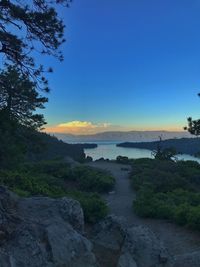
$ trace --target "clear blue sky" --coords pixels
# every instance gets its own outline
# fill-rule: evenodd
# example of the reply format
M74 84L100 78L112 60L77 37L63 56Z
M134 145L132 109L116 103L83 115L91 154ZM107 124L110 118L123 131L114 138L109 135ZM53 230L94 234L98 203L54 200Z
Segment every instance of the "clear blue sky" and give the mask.
M62 48L65 56L65 62L59 63L53 59L41 59L43 63L53 66L54 72L49 78L52 91L49 97L49 103L45 111L46 118L50 126L67 123L73 121L80 121L91 122L95 132L102 128L102 123L110 123L105 129L178 129L182 130L188 116L200 118L200 98L196 97L200 89L200 0L194 0L106 0L74 0L70 9L62 9L61 13L66 25L66 35L67 41Z

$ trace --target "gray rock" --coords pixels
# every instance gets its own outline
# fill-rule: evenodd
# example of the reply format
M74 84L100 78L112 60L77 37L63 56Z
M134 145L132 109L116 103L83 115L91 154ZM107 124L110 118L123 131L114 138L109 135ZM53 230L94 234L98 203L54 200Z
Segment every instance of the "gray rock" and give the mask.
M49 225L49 221L64 221L71 224L75 230L80 231L78 232L83 232L84 228L84 218L82 209L79 202L75 200L68 198L64 197L59 199L53 199L46 197L31 197L33 198L21 199L18 204L18 208L20 216L29 220Z
M0 267L12 267L14 266L14 262L13 262L11 257L8 255L4 253L0 252Z
M95 257L91 254L92 246L90 242L85 238L71 228L71 229L64 226L52 224L47 229L47 233L48 243L51 248L52 257L54 261L55 266L70 266L79 267L86 266L84 267L91 266L95 266Z
M119 259L117 267L138 267L135 261L131 255L129 255L131 254L127 252L123 254L122 254Z
M174 267L199 267L200 265L200 251L196 251L194 252L185 254L176 256L175 258L175 262L173 266Z
M146 227L142 226L135 226L133 227L128 229L126 238L124 244L122 248L122 252L125 253L129 252L130 254L136 262L139 267L156 267L171 266L171 258L166 249L162 243L155 235L152 231Z
M66 198L58 199L54 199L42 197L26 198L18 198L5 188L0 187L0 267L87 267L93 267L97 266L96 260L92 250L92 245L90 241L85 238L82 234L84 226L83 213L79 203L74 200Z
M102 246L109 249L116 250L120 250L125 238L126 232L125 223L123 219L113 215L109 215L105 219L95 226L95 231L93 241L94 243Z
M93 237L93 241L95 245L97 244L107 249L112 249L116 254L120 255L118 261L118 267L127 267L131 266L136 267L171 267L172 258L170 256L167 250L162 243L155 235L155 234L146 227L142 226L134 226L127 229L126 222L119 218L115 216L109 216L105 219L96 226L95 236Z

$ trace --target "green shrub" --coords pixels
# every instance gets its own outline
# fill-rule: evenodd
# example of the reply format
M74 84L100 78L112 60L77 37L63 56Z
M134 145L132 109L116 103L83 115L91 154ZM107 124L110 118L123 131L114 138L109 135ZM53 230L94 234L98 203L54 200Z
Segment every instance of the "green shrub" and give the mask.
M135 212L139 215L143 217L159 218L166 219L170 219L173 215L172 210L172 206L170 206L164 193L157 194L156 195L152 189L145 187L138 192L137 198L138 199L134 200L133 205Z
M18 170L14 171L8 170L0 170L0 184L7 186L11 190L23 197L35 196L39 195L52 197L54 198L66 196L71 197L79 201L83 209L85 220L89 223L94 223L106 216L108 211L106 203L102 200L100 196L97 194L86 193L78 191L72 192L71 188L66 186L66 180L79 180L80 176L74 177L74 174L71 173L71 169L62 162L56 162L42 162L34 164L27 164L22 167ZM107 189L110 185L109 175L96 171L85 168L90 174L90 178L95 180L97 180L96 185L92 183L91 191L94 188L99 188L102 190ZM98 180L94 178L98 175L96 174L100 175L100 185L98 184ZM90 185L88 183L87 187L88 189ZM81 173L81 169L77 169ZM88 179L87 181L92 181ZM77 188L78 190L78 183Z
M187 225L188 223L188 217L190 212L191 206L187 203L183 203L181 204L174 209L174 219L177 224L182 225Z
M195 230L200 230L200 205L195 207L192 207L190 210L188 217L188 226Z
M98 194L88 194L79 192L75 192L70 194L72 197L79 201L83 209L84 215L86 222L91 223L95 223L106 216L108 212L108 208L106 204L101 198Z
M114 177L112 177L109 173L85 166L78 166L80 167L76 167L73 172L74 179L76 180L79 185L79 189L84 191L93 192L100 192L98 193L105 192L109 192L114 187L115 181Z
M32 163L26 164L21 168L27 170L28 170L35 173L40 173L47 174L53 176L57 178L70 179L72 176L72 171L70 165L63 161L57 160L52 160L50 161L41 161L37 163Z
M129 164L130 162L129 158L125 156L117 156L116 161L117 163L122 164Z
M182 162L184 161L172 162L172 161L140 159L141 160L135 160L133 166L133 170L131 178L132 184L137 192L137 197L133 204L135 212L139 215L145 217L168 219L175 222L180 225L185 225L195 229L200 230L200 164L190 161Z

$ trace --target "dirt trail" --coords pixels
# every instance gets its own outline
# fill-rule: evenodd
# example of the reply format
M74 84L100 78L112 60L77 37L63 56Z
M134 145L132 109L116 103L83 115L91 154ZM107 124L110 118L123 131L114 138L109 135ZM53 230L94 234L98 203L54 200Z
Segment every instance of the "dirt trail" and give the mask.
M93 162L88 165L105 170L110 171L116 180L116 184L113 192L110 194L103 195L108 204L111 213L116 215L125 217L129 225L138 224L148 226L165 244L172 255L176 255L191 252L200 249L200 234L168 222L160 220L146 219L140 218L135 214L133 210L132 205L133 200L136 196L130 185L129 175L129 171L122 169L126 168L131 171L131 167L114 163L108 162Z

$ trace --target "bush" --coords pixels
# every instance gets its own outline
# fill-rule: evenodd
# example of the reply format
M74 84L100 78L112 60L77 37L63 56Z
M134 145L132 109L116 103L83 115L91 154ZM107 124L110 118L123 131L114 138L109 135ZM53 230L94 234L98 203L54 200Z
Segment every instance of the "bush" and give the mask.
M192 207L190 210L188 217L188 227L189 225L192 229L196 230L200 230L200 205L196 207Z
M58 160L53 160L49 161L42 161L38 163L26 164L21 168L30 171L34 173L41 173L50 175L56 177L56 178L71 179L72 175L72 171L70 165L63 161Z
M109 192L114 187L115 181L114 177L112 177L109 173L92 168L84 166L78 166L80 167L76 167L73 172L74 178L78 183L79 185L79 189L84 191L93 192L98 192L100 193L105 192Z
M131 177L132 183L137 193L137 198L133 203L134 209L137 214L144 217L167 219L175 222L180 225L185 225L195 229L200 230L200 166L197 162L189 161L184 162L182 161L178 162L155 160L141 159L134 161L133 172Z
M186 203L182 203L182 204L176 207L174 211L174 219L177 224L182 225L187 225L188 223L188 218L190 211L191 206Z
M117 163L122 164L129 164L130 162L129 158L125 156L117 156L116 161Z
M144 187L139 193L136 200L133 202L133 206L136 213L141 216L144 217L159 218L166 219L170 219L173 215L172 211L172 207L167 203L165 194L161 193L162 194L155 194L152 189L145 187Z
M75 170L78 172L72 173L70 166L63 162L55 161L48 161L32 164L27 164L23 165L20 169L15 171L7 170L0 170L0 184L7 186L11 190L23 197L35 196L39 195L52 197L54 198L66 196L71 197L79 201L83 209L85 220L89 223L94 223L106 216L108 211L106 203L104 202L98 194L94 194L77 191L72 191L71 187L66 186L66 181L79 180L82 170L80 167ZM102 190L107 189L110 185L110 179L113 181L108 174L105 175L104 173L85 167L83 171L83 176L82 178L84 182L87 181L88 183L86 187L91 190L96 187ZM90 179L83 179L88 172L90 175ZM79 172L79 176L74 176L75 173L78 174ZM91 188L89 182L93 183ZM79 188L79 184L77 182L77 189ZM92 180L94 178L95 185ZM94 177L100 177L98 179ZM100 179L100 182L97 180Z
M2 184L8 186L10 190L17 192L25 192L22 194L29 195L42 195L56 197L63 196L65 193L63 186L64 184L62 183L56 178L52 176L43 174L34 174L30 172L14 171L0 171L0 184Z
M79 192L75 192L70 194L72 198L73 198L79 201L83 209L84 215L86 222L91 223L95 223L100 220L104 218L107 214L108 212L108 208L106 204L100 197L98 194L88 194Z

